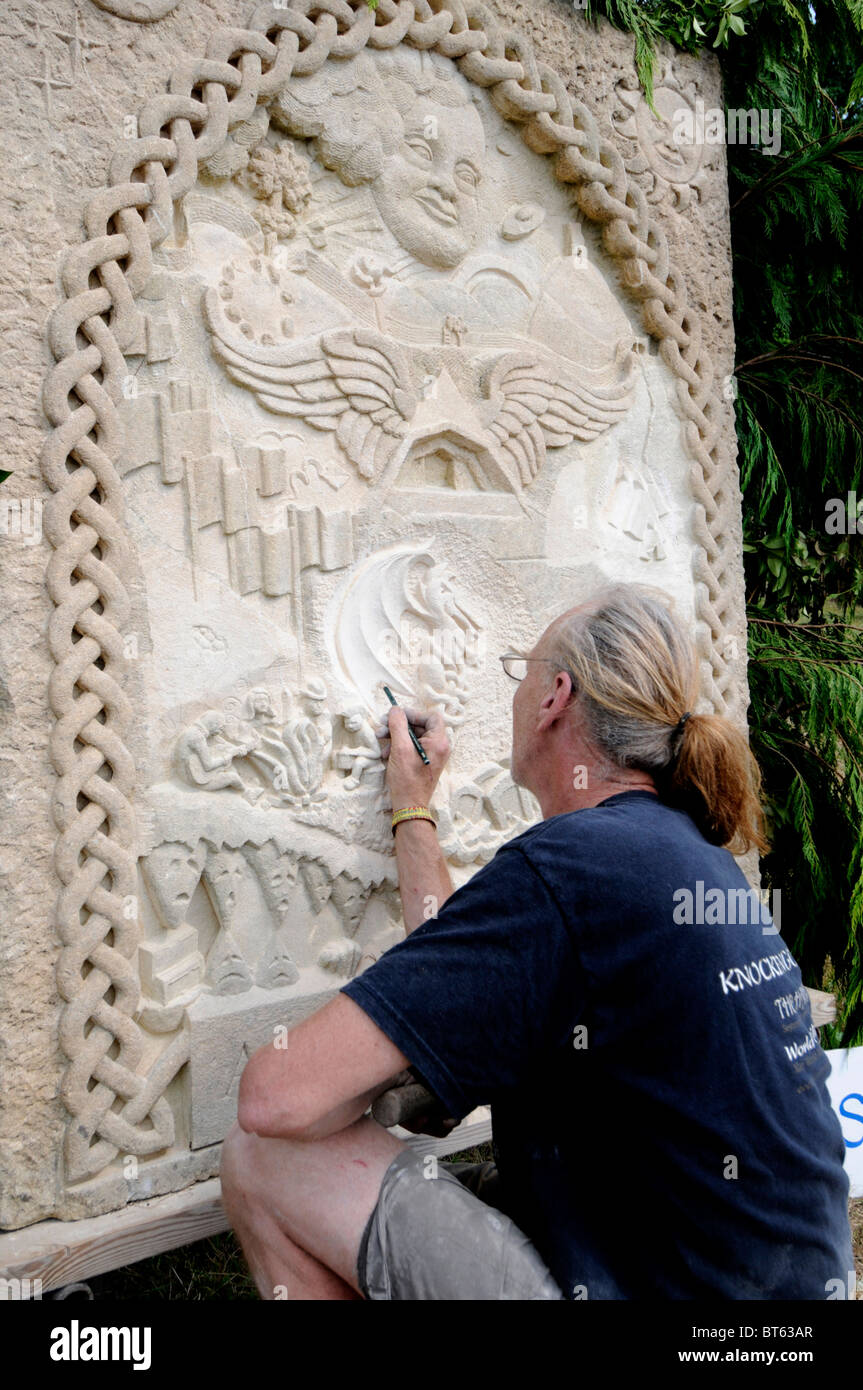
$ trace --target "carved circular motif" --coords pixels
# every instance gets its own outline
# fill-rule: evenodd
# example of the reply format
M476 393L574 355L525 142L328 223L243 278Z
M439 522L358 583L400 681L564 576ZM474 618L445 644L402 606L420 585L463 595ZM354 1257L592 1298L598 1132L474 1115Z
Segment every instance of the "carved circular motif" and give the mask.
M694 117L694 107L676 91L669 87L657 87L654 94L654 102L664 122L660 125L644 100L640 101L636 109L636 122L640 144L652 169L669 183L676 184L687 183L696 173L702 163L703 145L675 140L674 135L684 113Z

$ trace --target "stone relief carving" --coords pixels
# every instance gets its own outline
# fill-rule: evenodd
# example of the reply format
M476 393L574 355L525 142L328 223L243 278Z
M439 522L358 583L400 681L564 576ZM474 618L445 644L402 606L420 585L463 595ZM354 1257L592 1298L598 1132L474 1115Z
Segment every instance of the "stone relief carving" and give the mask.
M512 781L507 765L492 763L482 766L471 781L456 788L442 809L438 824L439 839L445 856L459 865L487 863L497 851L501 838L508 839L517 834L536 818L534 800L531 795Z
M252 789L248 789L239 773L232 765L235 758L244 756L255 745L250 743L236 744L224 737L226 717L221 711L211 710L201 715L179 739L175 751L175 768L190 785L211 790L228 787L236 788L253 799L255 794Z
M163 1154L174 1142L174 1112L163 1094L189 1056L188 1021L205 1068L208 1030L220 1019L269 1018L261 999L319 998L326 979L356 970L392 932L391 840L384 856L379 784L368 734L379 680L441 709L450 726L486 735L499 719L475 698L494 603L526 634L543 589L529 567L543 563L543 508L529 500L637 430L632 313L640 303L646 328L659 340L692 459L680 473L695 490L694 543L678 511L667 532L678 574L694 573L706 698L725 709L734 692L722 649L724 553L708 361L660 230L649 218L645 197L589 114L521 41L512 58L483 10L471 22L418 5L359 7L339 38L328 13L302 22L304 60L293 77L299 18L263 6L240 36L214 35L212 55L249 54L226 103L224 83L187 63L184 90L154 99L86 214L92 241L71 255L50 340L58 362L45 393L53 433L43 460L56 505L46 507L45 532L59 554L48 581L58 612L49 637L56 662L58 870L63 878L61 992L79 1026L65 1029L68 1181L100 1173L118 1153ZM536 813L511 782L502 756L454 768L440 792L443 839L454 864L478 863ZM138 690L150 703L139 767L129 754L130 712L117 667L132 607L123 578L130 553L148 556L134 621L148 632ZM154 920L141 944L139 923L123 918L140 858ZM497 156L506 119L521 123L526 145L511 173ZM382 621L431 652L393 664ZM360 596L370 599L377 629L350 630ZM147 834L141 850L130 801L137 777ZM102 891L98 847L111 855L113 888ZM625 312L610 285L613 262L632 301ZM258 893L260 905L248 920L237 904ZM302 894L299 938L290 904ZM119 525L121 479L130 510Z
M664 518L668 515L669 508L644 472L622 458L615 473L610 496L602 513L605 523L640 542L639 557L645 561L665 559L666 555Z
M374 785L379 795L385 776L385 768L380 756L380 747L372 725L361 706L345 711L341 717L345 740L335 752L335 766L347 772L342 785L346 791L358 787L364 780L367 785Z
M562 447L576 439L591 440L621 417L631 401L631 377L625 373L607 386L601 378L585 381L586 373L564 372L552 358L529 353L509 353L500 358L486 377L486 396L478 410L462 398L449 373L436 377L429 408L421 408L406 354L373 330L358 329L330 333L305 343L244 348L241 338L232 341L220 315L218 298L210 291L205 303L214 349L235 381L250 388L259 402L269 410L306 420L318 429L335 431L339 444L363 477L372 482L386 481L394 460L399 461L430 434L423 420L441 410L437 385L447 385L456 405L450 428L457 437L464 429L457 422L466 414L473 416L475 446L490 458L489 474L503 479L512 490L530 484L543 464L547 447ZM441 423L434 419L434 435L441 431Z
M376 691L379 709L384 707L383 685L388 685L395 695L440 711L449 725L457 728L465 719L471 669L480 666L483 625L457 597L444 566L437 561L431 548L435 541L430 536L429 541L391 547L371 556L358 568L341 601L335 627L335 644L342 676L357 693Z
M206 859L206 847L201 840L190 846L181 842L166 842L154 849L142 863L145 881L163 928L170 930L183 926L187 921L186 913L201 877Z
M251 986L252 978L235 935L235 927L239 893L248 870L242 855L236 851L223 849L208 855L204 870L204 880L215 911L219 926L218 934L207 958L207 973L210 984L217 993L242 993Z
M533 482L549 448L594 438L621 418L631 404L631 341L625 321L609 313L611 301L592 316L586 312L573 227L565 254L528 253L519 261L500 256L499 243L527 241L546 217L538 203L504 206L493 229L481 215L479 194L488 160L485 129L466 83L444 64L408 50L398 54L364 55L294 84L272 106L274 146L261 139L248 158L303 171L306 160L277 129L307 139L317 160L354 192L337 194L319 177L317 198L303 173L304 200L292 195L291 238L300 230L302 247L278 272L271 256L236 257L203 300L214 352L232 379L252 392L266 410L303 419L319 430L333 431L344 453L369 482L383 481L432 434L447 428L483 459L484 485L519 489ZM287 306L312 301L322 317L356 326L302 337ZM564 321L573 312L592 341L581 351ZM374 240L375 254L354 250L359 233ZM428 360L432 343L456 350ZM423 267L457 273L431 280Z
M675 127L680 127L682 111L695 115L697 94L693 83L682 85L675 76L667 59L661 59L654 87L654 103L660 119L652 112L636 78L628 76L616 83L615 94L618 104L612 113L612 120L620 145L627 171L637 179L651 204L664 205L676 213L685 210L691 202L700 200L713 150L702 143L674 140Z
M147 1025L152 1031L170 1031L181 1016L177 1006L189 1007L201 994L242 995L257 987L266 990L287 990L300 979L300 962L313 957L319 968L344 978L354 973L365 950L368 960L376 958L371 938L364 946L356 939L371 895L379 888L386 903L388 919L400 920L400 908L392 899L392 885L343 870L335 874L327 863L267 841L260 845L245 843L236 850L199 844L194 847L175 842L158 845L143 862L146 882L153 902L158 905L165 935L141 945L141 975ZM203 883L216 929L203 961L200 930L184 919L198 885ZM257 883L265 914L249 914L250 890ZM333 909L327 921L309 931L309 915L317 919L328 905Z
M264 988L273 989L293 985L299 978L299 970L291 952L291 913L297 913L298 862L290 852L280 854L275 844L269 843L261 847L246 845L242 849L257 874L272 920L272 929L266 939L256 975L256 982Z

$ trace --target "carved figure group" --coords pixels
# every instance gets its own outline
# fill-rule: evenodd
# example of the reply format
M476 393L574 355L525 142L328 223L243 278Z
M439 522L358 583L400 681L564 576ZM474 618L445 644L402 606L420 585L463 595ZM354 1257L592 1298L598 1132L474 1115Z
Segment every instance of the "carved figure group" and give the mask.
M235 790L251 803L263 806L282 804L303 807L326 800L328 792L324 781L331 770L337 776L330 790L353 791L361 786L379 796L385 771L371 720L359 705L332 716L327 708L328 688L320 677L310 677L294 698L289 691L283 692L283 702L291 707L287 719L279 719L271 693L263 687L251 690L245 697L229 697L220 709L206 710L178 737L174 749L174 769L188 786L208 791ZM433 673L442 685L443 699L453 699L442 673Z

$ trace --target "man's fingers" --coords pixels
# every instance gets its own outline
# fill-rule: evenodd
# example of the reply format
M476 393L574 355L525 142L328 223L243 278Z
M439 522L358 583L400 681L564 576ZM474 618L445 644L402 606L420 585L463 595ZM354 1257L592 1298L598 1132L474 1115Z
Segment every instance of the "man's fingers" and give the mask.
M443 717L439 710L427 712L420 711L407 707L392 707L390 712L391 717L397 710L405 716L405 733L407 724L412 727L417 737L421 740L439 742L446 739L446 731ZM396 725L401 722L396 717Z
M430 733L444 727L444 719L442 713L438 710L433 710L422 716L425 722L426 733Z
M409 1083L396 1085L384 1092L374 1100L371 1107L373 1117L387 1129L396 1124L403 1124L418 1117L424 1117L435 1104L435 1100L425 1088L412 1077Z
M387 727L391 712L396 709L405 715L406 721L414 728L417 733L426 732L439 721L442 723L442 717L438 711L423 711L411 706L400 705L391 707L387 714Z
M396 730L395 736L400 740L408 738L408 725L415 723L408 715L408 711L402 707L392 707L388 715L388 732L391 740ZM418 736L424 731L421 725L416 731Z
M439 775L451 752L451 746L443 716L437 709L426 713L410 706L393 706L388 710L386 732L380 725L376 730L382 761L388 766L405 765L405 759L412 768L417 754L409 752L409 727L412 727L428 759L428 765Z
M445 726L443 716L439 710L423 711L410 708L404 708L409 723L413 726L418 735L425 735L433 733Z

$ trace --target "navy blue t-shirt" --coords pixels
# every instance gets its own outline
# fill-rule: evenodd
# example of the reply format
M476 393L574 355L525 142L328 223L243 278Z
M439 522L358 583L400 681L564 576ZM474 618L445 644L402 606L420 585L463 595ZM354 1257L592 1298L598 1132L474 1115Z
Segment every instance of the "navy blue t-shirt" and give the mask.
M707 842L687 815L665 805L650 791L629 791L588 808L547 818L511 840L425 922L343 989L397 1045L457 1120L480 1104L490 1104L503 1207L532 1240L567 1297L581 1299L822 1299L853 1269L842 1134L824 1083L831 1067L818 1043L799 969L730 853Z

